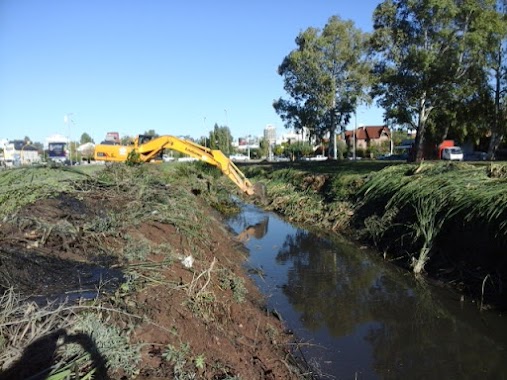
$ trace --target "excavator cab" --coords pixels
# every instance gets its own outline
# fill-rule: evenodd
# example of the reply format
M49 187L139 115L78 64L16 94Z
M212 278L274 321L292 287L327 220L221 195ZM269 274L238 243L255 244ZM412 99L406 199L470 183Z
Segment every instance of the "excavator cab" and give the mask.
M150 135L139 135L137 141L138 141L138 145L141 145L146 143L152 140L156 136Z
M157 138L156 136L150 135L138 135L137 139L135 140L137 141L135 145L137 150L139 146L142 146ZM163 161L163 157L164 149L160 149L157 154L154 155L151 159L151 161L161 162Z

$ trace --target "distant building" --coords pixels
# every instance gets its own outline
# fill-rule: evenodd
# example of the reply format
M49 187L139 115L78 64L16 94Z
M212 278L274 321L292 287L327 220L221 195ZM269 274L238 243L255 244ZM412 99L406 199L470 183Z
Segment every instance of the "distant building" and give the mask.
M2 161L4 165L9 166L16 166L23 165L40 162L41 159L37 148L30 144L31 143L26 144L23 140L14 140L10 141L6 140L0 140L0 148L4 150Z
M300 131L289 131L286 133L276 137L276 143L277 145L286 144L292 144L298 142L309 142L309 130L306 128L304 128Z
M264 139L268 141L269 145L274 145L276 142L276 127L275 127L271 125L267 125L264 129Z
M260 138L256 136L247 135L249 136L247 136L242 137L238 138L238 143L237 147L238 151L248 152L252 149L258 149L260 145ZM233 146L235 145L234 143Z
M387 126L364 126L358 128L354 131L355 130L350 130L345 132L345 137L347 145L351 148L354 144L354 140L357 149L366 149L375 145L381 145L383 142L390 141L391 137L390 131Z

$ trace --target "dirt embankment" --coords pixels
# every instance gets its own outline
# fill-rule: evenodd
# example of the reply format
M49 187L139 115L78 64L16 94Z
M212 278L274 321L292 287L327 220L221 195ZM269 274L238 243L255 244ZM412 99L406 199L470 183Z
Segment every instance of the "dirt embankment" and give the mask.
M56 378L62 374L74 378L91 377L116 379L294 379L302 377L290 353L292 337L285 333L283 324L264 308L263 298L246 275L242 264L246 254L207 203L226 201L216 194L205 198L198 196L199 178L193 186L167 184L159 171L154 177L152 169L124 168L111 170L107 177L74 182L74 191L55 192L51 197L37 200L4 217L0 231L0 286L4 294L0 316L0 379L26 378L34 375L38 378ZM93 299L70 304L60 304L63 299L86 297ZM44 300L47 295L60 301L47 306Z

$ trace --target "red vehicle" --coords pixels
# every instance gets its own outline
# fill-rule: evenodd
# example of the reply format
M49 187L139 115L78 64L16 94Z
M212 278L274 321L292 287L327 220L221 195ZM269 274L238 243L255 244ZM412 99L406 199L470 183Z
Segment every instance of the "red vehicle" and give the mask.
M105 140L100 144L107 145L120 145L121 143L120 136L118 132L107 132Z
M444 140L438 147L438 159L443 159L443 155L442 154L444 150L444 149L452 147L454 147L454 140Z

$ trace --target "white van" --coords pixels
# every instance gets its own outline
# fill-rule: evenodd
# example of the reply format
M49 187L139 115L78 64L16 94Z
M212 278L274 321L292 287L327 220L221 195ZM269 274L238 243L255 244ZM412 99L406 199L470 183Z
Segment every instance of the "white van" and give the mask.
M459 147L447 147L442 150L442 160L459 161L463 161L464 155L462 149Z

